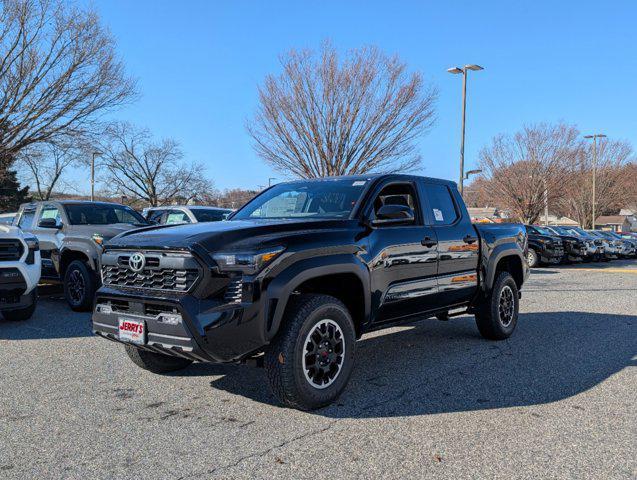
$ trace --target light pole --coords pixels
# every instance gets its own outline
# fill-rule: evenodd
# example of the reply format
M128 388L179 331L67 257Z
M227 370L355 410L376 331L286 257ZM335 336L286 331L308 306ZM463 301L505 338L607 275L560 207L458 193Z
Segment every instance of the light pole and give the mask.
M268 186L270 187L272 184L272 180L276 180L276 177L269 177L268 180Z
M94 201L94 195L95 175L95 157L101 155L101 152L97 151L92 152L91 167L91 201Z
M461 141L460 156L460 178L458 186L461 196L463 192L464 168L464 154L465 132L466 102L466 91L468 70L472 70L476 71L483 70L483 67L473 64L469 65L465 65L463 68L459 67L455 67L447 69L448 72L454 74L463 74L462 115Z
M592 229L595 230L596 224L595 225L596 219L596 175L597 153L596 144L597 146L597 138L606 138L606 134L595 134L591 135L585 135L584 138L593 140L593 156L592 179Z

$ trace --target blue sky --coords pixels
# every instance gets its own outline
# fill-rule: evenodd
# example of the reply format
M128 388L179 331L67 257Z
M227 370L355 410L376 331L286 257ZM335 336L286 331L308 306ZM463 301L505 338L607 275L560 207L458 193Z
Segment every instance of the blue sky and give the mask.
M342 51L371 44L390 54L398 54L411 70L419 70L439 91L436 126L417 142L423 161L422 174L457 180L460 130L461 78L446 73L447 67L477 62L486 69L469 77L466 148L467 170L476 164L478 152L497 133L514 131L526 123L568 121L586 133L598 131L637 143L637 28L637 2L510 2L389 2L301 1L281 2L96 0L93 4L117 40L118 50L130 74L138 78L142 97L138 102L117 112L116 117L148 128L158 136L173 137L180 142L188 160L203 162L218 188L254 188L267 183L269 177L278 177L254 153L244 125L256 109L257 88L266 74L280 71L279 55L292 48L318 48L323 40L328 39Z

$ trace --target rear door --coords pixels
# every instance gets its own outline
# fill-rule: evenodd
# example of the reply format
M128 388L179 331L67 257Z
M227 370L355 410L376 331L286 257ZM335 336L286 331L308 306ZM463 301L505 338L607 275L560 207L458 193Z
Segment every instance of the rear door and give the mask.
M408 206L414 211L415 220L407 224L374 226L369 236L369 243L372 301L376 311L375 322L384 322L420 313L430 308L432 296L436 294L437 244L433 229L425 225L416 183L409 181L394 182L381 184L376 190L373 200L367 209L366 218L375 219L375 212L384 204L398 204Z
M459 192L445 183L436 183L435 181L423 180L420 185L427 203L426 210L426 220L433 229L438 241L438 297L441 303L449 306L470 301L476 291L478 283L477 273L479 258L479 244L478 237Z

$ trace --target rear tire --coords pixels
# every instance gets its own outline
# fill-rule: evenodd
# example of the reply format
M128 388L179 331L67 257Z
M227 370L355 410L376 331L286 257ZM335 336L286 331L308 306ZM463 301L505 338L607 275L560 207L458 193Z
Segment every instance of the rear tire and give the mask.
M303 410L310 410L326 406L335 400L345 388L354 366L356 335L353 321L346 307L338 299L325 295L303 294L291 297L279 332L265 352L264 364L267 377L271 390L280 402L287 406Z
M31 294L32 301L31 305L23 308L3 311L2 314L6 320L11 321L22 321L27 320L31 318L36 308L37 302L37 291L38 290L34 289Z
M194 362L187 359L160 354L139 349L132 345L125 345L126 352L130 359L138 366L153 373L161 374L184 369Z
M94 296L97 285L96 277L85 262L81 260L74 260L69 264L64 273L64 292L66 300L73 311L88 311L92 309Z
M502 340L508 338L513 332L517 324L519 309L519 295L517 285L509 272L501 272L497 277L489 296L485 299L483 304L478 309L475 314L476 322L479 332L484 338L494 340Z
M537 253L531 248L529 248L527 254L527 262L529 267L532 268L537 267L539 264L539 257Z

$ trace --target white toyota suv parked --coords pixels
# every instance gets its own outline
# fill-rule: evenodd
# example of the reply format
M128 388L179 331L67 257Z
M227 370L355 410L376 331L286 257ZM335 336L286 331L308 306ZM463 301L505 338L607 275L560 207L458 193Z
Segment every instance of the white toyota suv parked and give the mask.
M18 227L0 224L0 311L6 320L25 320L31 317L35 309L37 300L37 286L41 273L41 262L38 239L30 234L22 232Z

